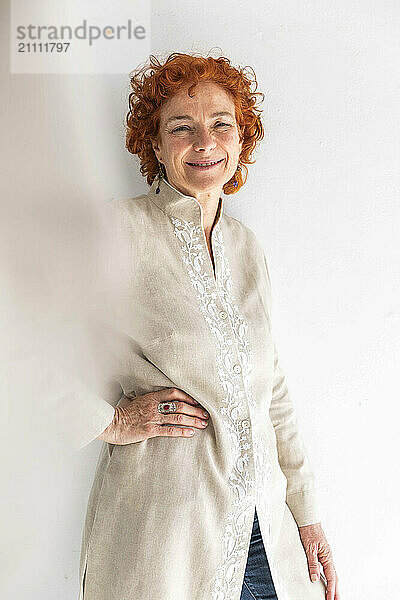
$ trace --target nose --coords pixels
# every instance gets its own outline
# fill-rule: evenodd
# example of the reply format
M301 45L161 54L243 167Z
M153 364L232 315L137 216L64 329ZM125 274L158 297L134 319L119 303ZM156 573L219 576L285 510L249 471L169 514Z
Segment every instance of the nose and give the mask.
M193 150L203 152L208 152L214 149L216 145L216 143L211 133L204 127L204 128L199 129L195 139L193 143Z

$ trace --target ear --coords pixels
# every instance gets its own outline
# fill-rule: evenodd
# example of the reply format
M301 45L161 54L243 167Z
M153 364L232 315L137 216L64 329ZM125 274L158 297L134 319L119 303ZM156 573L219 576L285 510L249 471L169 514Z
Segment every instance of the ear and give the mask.
M153 150L159 162L162 162L162 156L160 147L159 142L157 139L151 139L151 142Z

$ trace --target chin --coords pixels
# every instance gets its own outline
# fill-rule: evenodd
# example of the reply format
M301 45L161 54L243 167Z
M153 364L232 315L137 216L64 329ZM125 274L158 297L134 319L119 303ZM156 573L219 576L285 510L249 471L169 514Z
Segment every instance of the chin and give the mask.
M218 187L222 187L225 183L225 179L220 177L216 178L208 178L203 176L203 177L192 178L189 182L192 186L197 188L200 190L205 191L209 189L214 189Z
M206 193L212 193L216 191L214 190L221 190L222 192L222 188L223 184L215 183L211 183L213 184L205 185L193 184L193 188L194 190L195 188L196 192Z

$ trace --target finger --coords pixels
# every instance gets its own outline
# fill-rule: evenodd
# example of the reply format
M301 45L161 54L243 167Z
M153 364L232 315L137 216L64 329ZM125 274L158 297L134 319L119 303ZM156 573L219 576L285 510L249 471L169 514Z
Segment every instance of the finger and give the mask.
M336 575L335 591L335 595L334 600L340 600L340 597L338 583L338 578Z
M195 434L195 429L175 426L169 425L155 425L152 431L153 434L152 437L158 436L177 437L191 437Z
M175 413L180 413L192 416L195 416L201 419L209 419L209 414L206 410L199 406L194 406L185 402L180 401L176 402L175 400L176 408Z
M167 414L160 414L160 424L172 424L183 425L197 428L202 429L206 428L208 424L207 420L179 413L171 413Z
M331 564L330 565L324 566L324 570L326 577L327 581L326 600L335 600L335 587L336 581L335 572Z
M328 586L326 592L326 600L334 600L335 598L335 582L331 580L328 580Z
M193 405L198 405L199 403L192 397L179 388L171 387L173 388L166 388L165 390L161 390L164 394L166 400L171 400L175 399L183 401Z
M185 401L173 399L163 400L165 402L174 402L175 406L173 413L161 413L158 410L158 406L160 399L158 394L156 401L156 409L155 411L158 418L159 416L158 422L162 422L160 415L167 414L174 414L178 413L197 417L200 419L209 419L209 414L203 407L199 406L194 406L193 404L189 404Z
M318 559L317 544L312 542L308 547L306 553L309 571L310 578L312 582L318 581L320 574Z

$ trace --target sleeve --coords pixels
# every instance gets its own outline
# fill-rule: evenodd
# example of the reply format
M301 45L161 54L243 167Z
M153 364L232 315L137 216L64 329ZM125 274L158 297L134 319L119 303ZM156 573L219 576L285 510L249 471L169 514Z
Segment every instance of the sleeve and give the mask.
M114 406L105 400L102 396L98 395L95 391L80 381L76 381L62 391L55 399L55 412L59 421L58 427L62 432L66 440L77 450L81 449L99 436L107 427L113 419L115 411Z
M274 341L274 371L272 397L269 415L275 431L279 464L287 480L286 502L296 522L299 527L320 522L320 516L315 478L299 427L295 409L290 396L285 376L280 366L277 348ZM271 284L266 258L264 253L264 259L270 290Z
M73 323L78 332L73 339L75 345L69 354L75 354L71 376L52 399L53 414L57 429L65 440L76 450L80 450L98 437L112 421L115 413L115 407L123 394L121 382L125 367L124 358L123 336L114 317L120 306L124 282L129 281L129 252L130 242L129 219L121 201L112 201L99 207L99 213L105 225L100 239L104 246L99 247L96 265L99 274L91 304L86 301L82 314L74 317Z
M67 372L62 373L62 382L56 393L52 394L51 403L53 423L60 434L75 450L80 450L98 437L107 427L111 422L115 413L115 407L123 395L121 369L121 350L116 342L117 332L107 323L91 323L87 322L80 322L78 343L74 348L78 354L78 358Z

